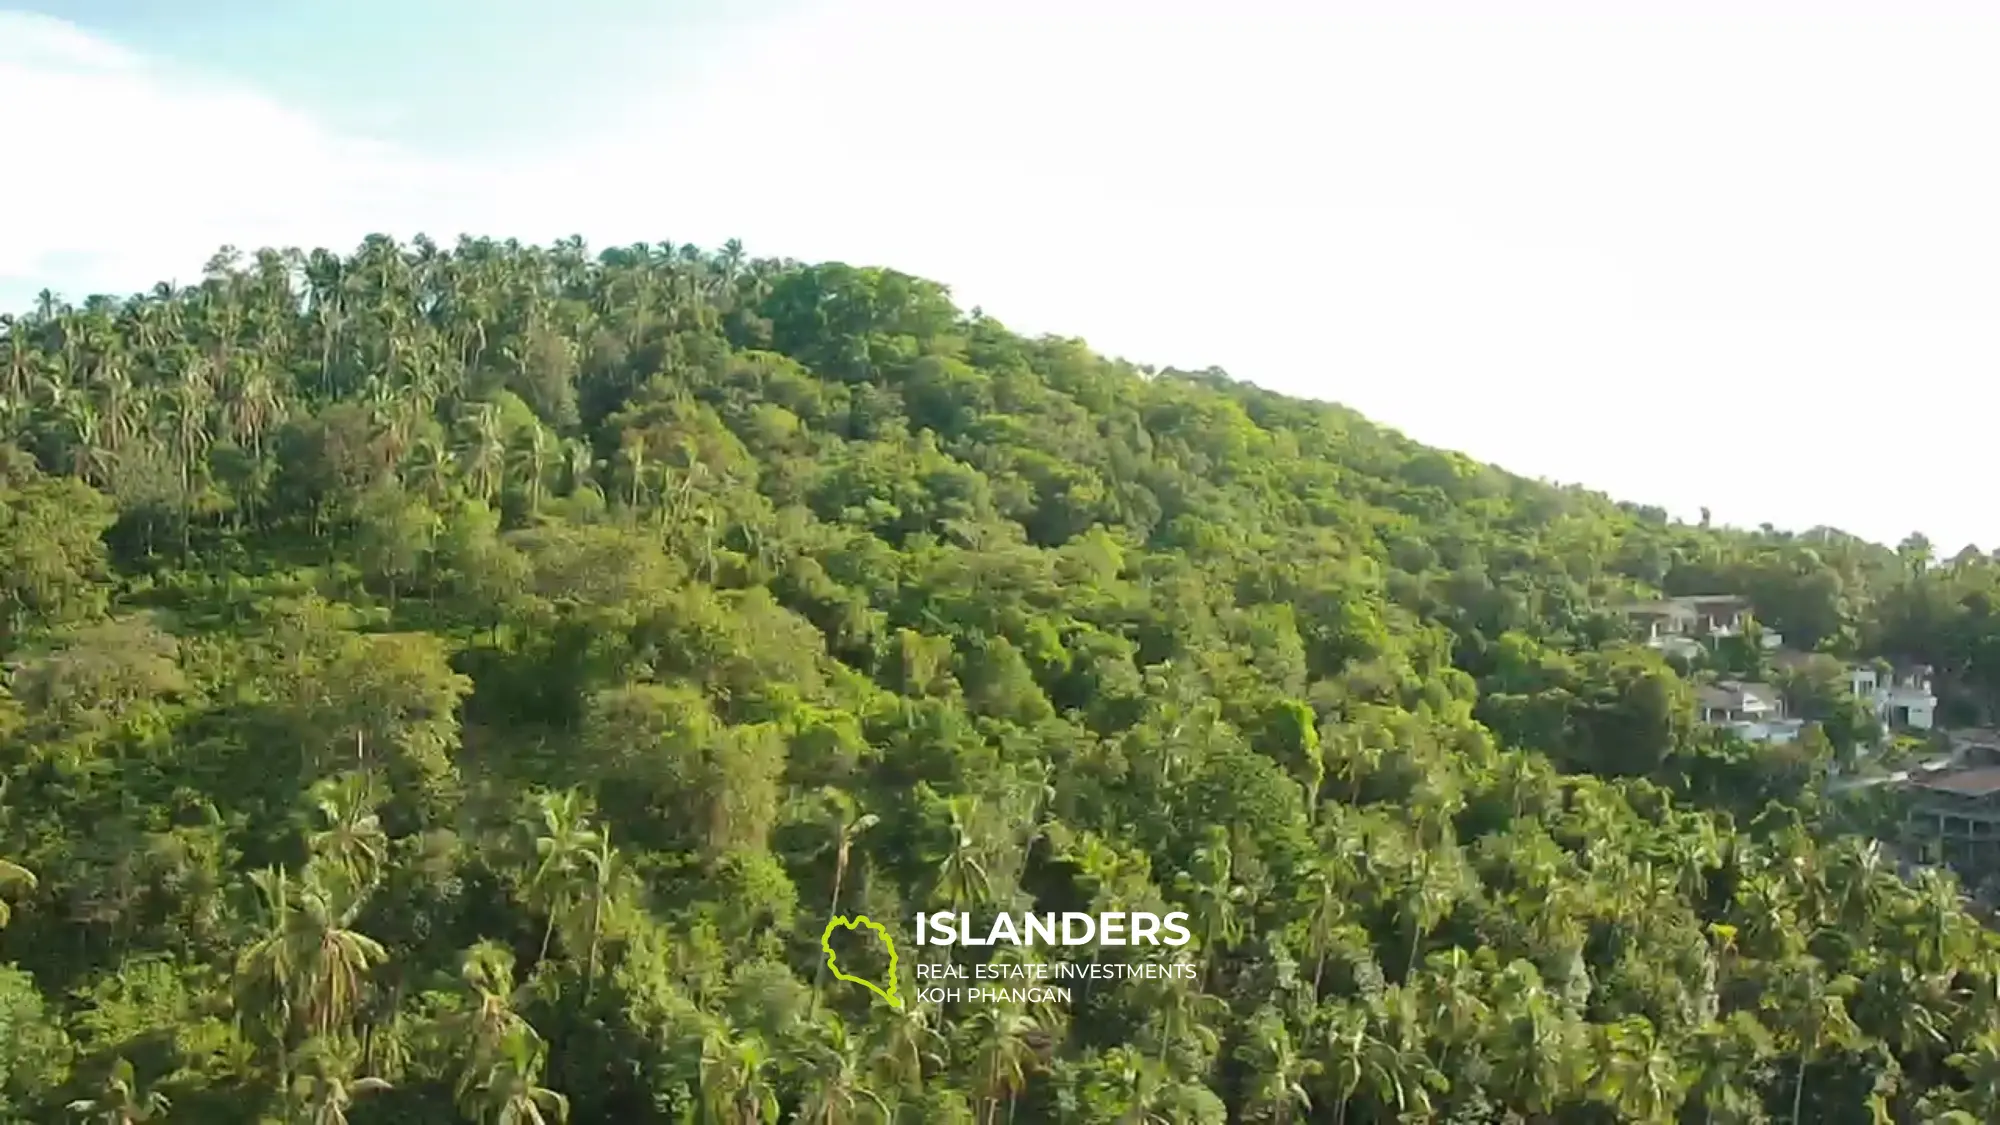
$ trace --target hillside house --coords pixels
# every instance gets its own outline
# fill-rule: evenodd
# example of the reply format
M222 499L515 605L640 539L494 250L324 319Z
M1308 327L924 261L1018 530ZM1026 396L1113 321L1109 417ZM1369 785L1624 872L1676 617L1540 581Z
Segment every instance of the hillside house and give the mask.
M1937 699L1932 689L1931 677L1932 669L1924 665L1913 665L1895 669L1886 684L1877 684L1872 692L1861 697L1875 703L1878 716L1886 726L1899 729L1928 730L1934 728Z
M1845 667L1847 689L1857 698L1868 704L1886 728L1923 731L1933 729L1937 702L1931 684L1931 670L1928 666L1914 665L1899 667L1885 674L1874 663L1852 663ZM1772 663L1779 668L1796 669L1807 667L1812 661L1831 658L1806 653L1782 652L1773 656Z
M1769 684L1732 681L1720 681L1696 687L1698 716L1703 723L1728 729L1749 741L1784 743L1796 741L1803 727L1803 721L1786 717L1783 697Z
M1908 665L1895 668L1885 676L1872 664L1855 664L1848 668L1848 684L1854 695L1872 705L1879 720L1891 729L1929 730L1934 728L1937 699L1932 689L1932 669L1925 665Z
M1912 773L1906 789L1911 801L1904 826L1907 840L1925 858L1952 868L1969 885L2000 872L2000 765L1982 764L1924 774Z
M1621 608L1620 612L1644 631L1646 644L1667 654L1687 658L1699 653L1707 642L1742 634L1751 620L1751 605L1747 599L1736 595L1693 595L1632 604ZM1774 631L1764 630L1760 642L1765 649L1776 650L1782 643L1782 636Z

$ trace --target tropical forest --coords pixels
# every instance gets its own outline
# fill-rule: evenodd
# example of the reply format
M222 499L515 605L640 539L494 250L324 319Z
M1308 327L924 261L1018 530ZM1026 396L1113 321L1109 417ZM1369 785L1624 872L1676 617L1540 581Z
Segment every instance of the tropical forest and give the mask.
M1650 648L1618 606L1675 595L1733 593L1801 652L1934 667L1942 725L1977 726L2000 708L2000 561L1817 529L1723 528L1430 449L1340 406L1277 395L1226 375L1108 359L1076 339L1021 335L934 282L887 269L748 257L742 247L371 237L352 251L224 248L194 278L125 297L45 294L0 322L0 1121L313 1125L907 1125L1387 1125L1863 1125L2000 1122L2000 944L1957 877L1894 851L1895 792L1835 784L1884 733L1828 690L1793 743L1752 742L1698 718L1699 670ZM918 913L1184 912L1186 946L915 945ZM1060 958L1192 968L1082 979L1065 996L924 1002L921 972ZM896 1004L829 971L822 944L833 916L869 916L896 939ZM1719 655L1746 679L1768 674L1753 643ZM892 972L856 946L841 964Z

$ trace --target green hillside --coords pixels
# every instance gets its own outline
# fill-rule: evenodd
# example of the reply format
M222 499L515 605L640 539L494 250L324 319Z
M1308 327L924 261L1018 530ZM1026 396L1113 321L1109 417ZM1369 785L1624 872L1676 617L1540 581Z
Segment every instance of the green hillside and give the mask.
M2000 948L1940 872L1912 876L1854 831L1881 810L1827 798L1827 773L1872 733L1830 703L1795 745L1749 745L1694 721L1692 680L1638 643L1615 605L1659 593L1743 593L1793 648L1934 664L1949 720L1977 721L2000 690L2000 566L1977 554L1936 561L1918 536L1893 551L1836 533L1713 530L1422 447L1353 413L1204 374L1132 367L1065 339L1025 339L913 276L664 245L616 249L372 238L353 254L224 251L195 286L25 310L0 335L0 650L9 670L0 709L0 1121L709 1123L1800 1122L2000 1121ZM1097 962L1181 960L1193 978L1086 981L1068 1002L922 1003L919 969L1087 953L914 945L914 915L1184 910L1190 946L1097 948ZM831 915L869 915L896 937L901 1008L823 971ZM1727 672L1765 675L1755 643L1717 657Z

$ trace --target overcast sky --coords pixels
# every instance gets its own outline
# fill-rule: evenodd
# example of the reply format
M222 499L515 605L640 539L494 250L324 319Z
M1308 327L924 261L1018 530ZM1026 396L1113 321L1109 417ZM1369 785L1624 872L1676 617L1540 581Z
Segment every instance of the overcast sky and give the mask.
M2000 507L1989 501L2000 428L2000 5L1731 2L1490 4L1132 0L750 0L650 3L627 0L68 1L0 15L0 303L19 306L44 285L73 296L192 277L221 243L353 246L368 231L704 243L740 236L752 253L883 264L932 277L1017 329L1073 334L1134 361L1224 369L1271 388L1346 403L1410 435L1524 472L1738 524L1835 525L1888 542L1922 529L1948 554L1967 542L2000 548Z

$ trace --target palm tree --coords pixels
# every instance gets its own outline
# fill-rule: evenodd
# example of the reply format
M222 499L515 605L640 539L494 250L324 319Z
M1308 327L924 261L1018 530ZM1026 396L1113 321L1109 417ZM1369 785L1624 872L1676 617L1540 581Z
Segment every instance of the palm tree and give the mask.
M947 806L952 840L938 867L936 893L948 904L961 910L991 901L992 888L983 847L970 827L977 810L977 800L970 797L953 797Z
M563 444L561 450L566 489L569 494L574 495L586 488L593 487L592 477L597 465L595 452L588 443L579 439L570 439Z
M890 1115L887 1103L867 1086L866 1069L859 1063L855 1047L849 1040L845 1025L836 1018L819 1025L820 1037L804 1046L799 1064L803 1074L803 1097L792 1121L806 1125L850 1125L861 1120L864 1107L873 1109L878 1119L886 1121Z
M603 842L601 834L591 826L585 796L577 789L535 795L532 799L540 826L533 836L534 865L527 888L530 899L544 911L546 919L538 960L546 960L557 922L576 900L587 879L593 856Z
M224 408L225 423L231 440L248 448L256 460L263 460L265 435L285 420L287 413L286 401L269 371L261 366L233 386Z
M471 1002L465 1011L444 1021L440 1030L457 1045L464 1059L455 1093L462 1100L469 1097L511 1039L534 1039L537 1033L515 1010L514 958L512 952L496 942L481 941L468 950L461 960L460 975Z
M639 507L642 490L649 480L647 451L643 441L632 439L622 444L616 456L616 466L619 478L625 482L626 488L625 498L628 506L634 509Z
M68 399L56 409L66 428L70 472L87 483L101 486L110 483L118 458L104 436L99 416L91 404L81 399Z
M1500 974L1494 990L1495 1019L1485 1048L1492 1061L1494 1089L1502 1091L1514 1107L1536 1114L1550 1114L1554 1106L1573 1094L1587 1067L1576 1022L1544 985L1538 972L1526 961L1513 961Z
M305 1125L348 1125L347 1112L358 1096L391 1088L389 1083L380 1078L371 1076L352 1078L337 1051L324 1040L314 1040L304 1049L305 1071L295 1085L295 1101L303 1115Z
M1642 1017L1632 1017L1604 1029L1599 1059L1592 1074L1592 1083L1599 1098L1628 1121L1650 1125L1671 1125L1686 1095L1675 1053L1659 1038L1651 1023Z
M461 424L459 454L462 473L477 498L490 503L497 492L505 470L505 445L498 408L489 403L470 404Z
M1702 1108L1704 1125L1748 1125L1753 1120L1762 1120L1762 1101L1753 1085L1757 1070L1773 1050L1772 1038L1751 1013L1739 1010L1723 1021L1710 1023L1696 1032L1687 1046L1689 1066L1693 1076L1689 1092L1691 1099Z
M1848 889L1840 904L1842 918L1852 927L1858 929L1869 924L1883 913L1889 899L1902 888L1891 859L1878 840L1844 837L1832 845L1831 865L1838 874L1837 882Z
M720 1021L710 1028L703 1042L699 1068L700 1100L705 1120L711 1125L760 1125L777 1120L780 1104L770 1078L772 1060L761 1038L753 1034L737 1037Z
M207 373L198 366L184 371L179 381L170 385L159 404L165 416L162 422L178 472L182 506L183 548L186 552L186 525L191 516L194 497L193 470L212 442L209 423L210 390Z
M1791 1108L1792 1125L1798 1125L1801 1115L1808 1068L1828 1052L1856 1042L1861 1034L1847 1012L1844 997L1852 992L1854 980L1843 975L1829 979L1818 960L1807 955L1779 965L1761 1000L1762 1006L1774 1015L1782 1044L1798 1058Z
M371 887L382 872L388 840L375 809L381 799L373 776L363 771L351 771L314 783L309 796L319 824L307 840L314 858L329 865L356 890Z
M1322 855L1316 859L1306 882L1309 891L1305 955L1313 958L1312 994L1315 1004L1319 996L1325 968L1329 956L1344 944L1343 938L1354 936L1358 929L1348 921L1348 905L1351 893L1352 873L1338 857Z
M1457 902L1461 888L1454 855L1444 855L1428 850L1418 850L1406 870L1398 911L1410 934L1409 950L1405 965L1406 977L1414 973L1419 963L1423 938L1436 926L1449 917Z
M156 1090L140 1088L130 1062L119 1056L94 1097L74 1100L66 1106L71 1112L80 1114L97 1125L130 1125L163 1119L171 1105L168 1098Z
M1896 552L1912 577L1920 575L1928 568L1934 557L1935 552L1931 543L1922 533L1913 532L1897 545Z
M30 324L9 314L0 314L0 346L4 346L5 360L0 362L0 391L4 391L4 397L12 400L22 398L35 383L40 353L31 340L32 334Z
M1174 1082L1161 1065L1130 1047L1112 1047L1105 1055L1090 1088L1104 1103L1104 1111L1117 1114L1114 1120L1119 1125L1176 1125L1181 1118L1171 1112L1170 1097L1174 1091Z
M587 1004L592 997L603 930L604 915L618 869L618 851L609 843L609 830L597 832L596 846L582 856L590 903L588 926L584 1000Z
M524 430L517 439L509 457L508 471L515 483L519 485L528 498L530 516L538 514L544 494L548 471L553 459L553 451L549 443L548 433L539 424Z
M449 495L456 472L456 465L447 444L432 438L426 437L417 441L408 455L406 467L406 478L412 490L423 496L434 506L441 505Z
M1926 867L1917 873L1913 882L1914 898L1909 911L1912 932L1915 936L1919 963L1929 971L1948 971L1966 949L1976 943L1978 931L1963 908L1964 898L1954 877L1949 873L1934 867Z
M1116 1112L1115 1122L1119 1125L1176 1125L1177 1118L1169 1114L1168 1095L1173 1088L1171 1080L1160 1064L1128 1046L1120 1045L1105 1052L1100 1067L1100 1076L1092 1082L1092 1090L1106 1102L1105 1110Z
M829 806L827 826L830 830L835 861L835 867L828 909L829 918L839 913L839 900L853 842L861 833L879 823L879 817L872 813L861 813L852 797L843 791L829 786L821 791ZM815 972L813 1008L816 1012L827 966L825 959L821 959Z
M570 1105L565 1095L537 1084L546 1058L546 1047L538 1037L516 1033L503 1040L495 1057L489 1061L475 1081L464 1108L481 1125L554 1125L568 1120Z
M1203 983L1209 982L1217 957L1240 942L1244 929L1240 906L1249 899L1247 890L1234 882L1234 859L1224 827L1210 826L1205 843L1194 850L1190 871L1182 875L1178 881L1181 892L1189 897L1195 928L1200 941Z
M1465 1067L1479 1054L1478 1038L1490 1018L1491 1009L1483 997L1484 985L1483 974L1463 948L1455 947L1431 954L1413 992L1420 1006L1422 1017L1432 1039L1443 1047L1438 1063L1450 1070Z
M1971 1038L1969 1049L1952 1054L1946 1061L1968 1080L1969 1089L1963 1096L1964 1104L1959 1108L1975 1121L1990 1122L2000 1119L2000 1031L1985 1030Z
M300 975L296 978L302 987L298 1007L303 1029L310 1035L329 1036L344 1028L361 999L364 979L374 966L387 962L388 954L379 942L350 928L361 903L357 896L343 902L339 891L322 886L310 878L301 882L297 909L293 916L297 924L296 939L300 952Z
M830 806L828 823L835 853L835 868L832 889L829 900L829 914L838 913L840 895L854 840L861 834L879 823L880 817L873 813L862 813L851 796L841 790L828 786L821 791Z
M1012 1103L1026 1083L1028 1074L1036 1064L1036 1057L1029 1045L1029 1037L1040 1030L1030 1016L1007 1004L995 1004L982 1009L966 1022L967 1032L973 1046L975 1092L986 1104L984 1123L992 1125L1002 1102Z
M1219 998L1202 992L1192 983L1177 978L1163 982L1164 997L1158 1005L1158 1059L1166 1065L1174 1048L1191 1045L1204 1064L1221 1041L1214 1027L1227 1013L1227 1004Z
M1272 1121L1275 1125L1288 1125L1294 1113L1311 1114L1312 1104L1304 1084L1306 1080L1323 1072L1324 1065L1320 1060L1302 1055L1296 1048L1282 1018L1274 1010L1266 1009L1251 1022L1251 1039L1238 1050L1253 1072L1244 1110L1244 1120Z
M1359 1003L1345 1002L1332 1008L1323 1036L1327 1057L1322 1068L1332 1076L1337 1097L1333 1115L1334 1125L1344 1125L1351 1102L1364 1086L1389 1094L1388 1104L1401 1108L1407 1101L1400 1073L1384 1066L1384 1045L1374 1037L1368 1010Z
M235 974L241 1008L259 1012L278 1052L279 1089L290 1088L289 1046L295 1029L308 1037L330 1037L343 1030L361 998L364 978L373 967L387 961L387 951L375 940L350 928L359 900L342 905L334 893L312 879L293 881L282 868L268 868L251 874L265 915L259 936L238 953Z
M264 919L259 935L238 953L233 981L239 1018L246 1014L254 1015L275 1046L280 1091L289 1091L291 1084L289 1049L297 981L301 969L300 954L294 935L294 907L291 883L280 869L265 869L251 874L251 881L258 890Z
M944 1056L945 1039L934 1026L931 1011L916 1004L905 1004L900 1006L877 1005L871 1008L869 1068L885 1088L913 1092L919 1090L926 1071L942 1070L946 1064Z

